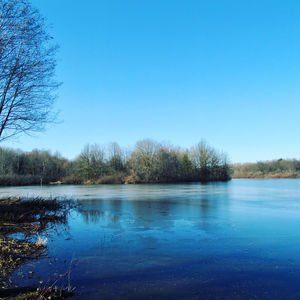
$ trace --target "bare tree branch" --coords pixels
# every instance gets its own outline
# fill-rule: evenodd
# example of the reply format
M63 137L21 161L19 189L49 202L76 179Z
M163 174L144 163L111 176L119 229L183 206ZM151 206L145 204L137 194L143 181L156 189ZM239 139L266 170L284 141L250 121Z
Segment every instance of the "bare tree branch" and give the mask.
M55 92L59 85L54 77L56 65L56 61L55 57L58 47L51 44L52 37L46 31L45 23L39 12L31 6L28 0L0 0L0 142L21 133L30 133L43 130L46 124L54 120L53 106L55 98Z

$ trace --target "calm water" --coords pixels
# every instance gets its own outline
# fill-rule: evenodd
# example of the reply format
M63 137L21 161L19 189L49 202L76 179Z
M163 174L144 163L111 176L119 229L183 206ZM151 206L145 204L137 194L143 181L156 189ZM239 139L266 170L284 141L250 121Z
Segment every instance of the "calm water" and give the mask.
M43 280L42 286L54 284L64 286L69 283L66 277L59 280L59 275L66 273L70 268L70 284L76 287L76 299L251 299L300 299L300 180L233 180L228 183L164 185L112 185L90 186L65 186L0 188L0 196L11 195L34 196L58 196L71 197L81 203L80 210L71 213L68 229L59 227L51 232L48 241L48 256L36 262L25 265L20 271L24 274L34 270L33 278L29 279L25 276L19 283L27 285L38 284Z

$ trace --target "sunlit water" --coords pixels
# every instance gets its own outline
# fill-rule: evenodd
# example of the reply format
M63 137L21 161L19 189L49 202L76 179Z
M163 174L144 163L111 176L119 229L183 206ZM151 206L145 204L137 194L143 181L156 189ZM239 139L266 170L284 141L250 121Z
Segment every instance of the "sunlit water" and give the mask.
M76 287L74 299L228 299L300 299L300 180L233 180L227 183L162 185L111 185L89 186L57 186L0 188L0 195L62 197L71 198L81 203L80 212L71 212L68 228L58 227L48 238L48 256L27 264L18 272L24 276L22 280L18 279L18 284L48 286L52 285ZM60 275L69 273L71 277L65 276ZM33 275L28 271L34 271Z

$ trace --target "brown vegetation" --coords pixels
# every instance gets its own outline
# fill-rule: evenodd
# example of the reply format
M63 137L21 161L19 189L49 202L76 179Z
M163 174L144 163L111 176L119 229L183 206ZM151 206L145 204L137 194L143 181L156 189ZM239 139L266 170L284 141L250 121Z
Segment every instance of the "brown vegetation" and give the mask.
M232 165L233 173L232 178L254 178L261 179L284 178L300 178L300 161L295 159L291 160L286 160L281 159L277 160L262 162L253 163L237 164Z
M38 258L45 253L47 240L40 238L40 234L45 233L45 231L56 224L66 224L68 212L71 206L71 202L51 200L34 199L32 200L22 200L17 198L0 199L0 299L38 299L41 293L46 294L53 299L58 296L58 292L48 288L45 290L26 291L26 293L12 286L10 279L10 275L21 265L30 260ZM17 234L18 238L12 238L11 234ZM63 297L67 296L65 292L60 293ZM52 292L55 297L51 296Z

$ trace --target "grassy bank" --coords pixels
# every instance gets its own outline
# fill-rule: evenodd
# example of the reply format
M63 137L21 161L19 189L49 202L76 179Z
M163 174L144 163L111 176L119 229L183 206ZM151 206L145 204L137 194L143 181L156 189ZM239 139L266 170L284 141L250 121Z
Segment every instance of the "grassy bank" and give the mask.
M253 163L236 164L232 165L233 175L232 173L232 178L254 178L261 179L284 178L300 178L300 161L295 159L291 160L286 160L281 159L277 160L269 161Z
M253 174L237 174L232 176L233 179L289 179L293 178L300 179L300 174L290 173L273 173L267 174L255 173Z

